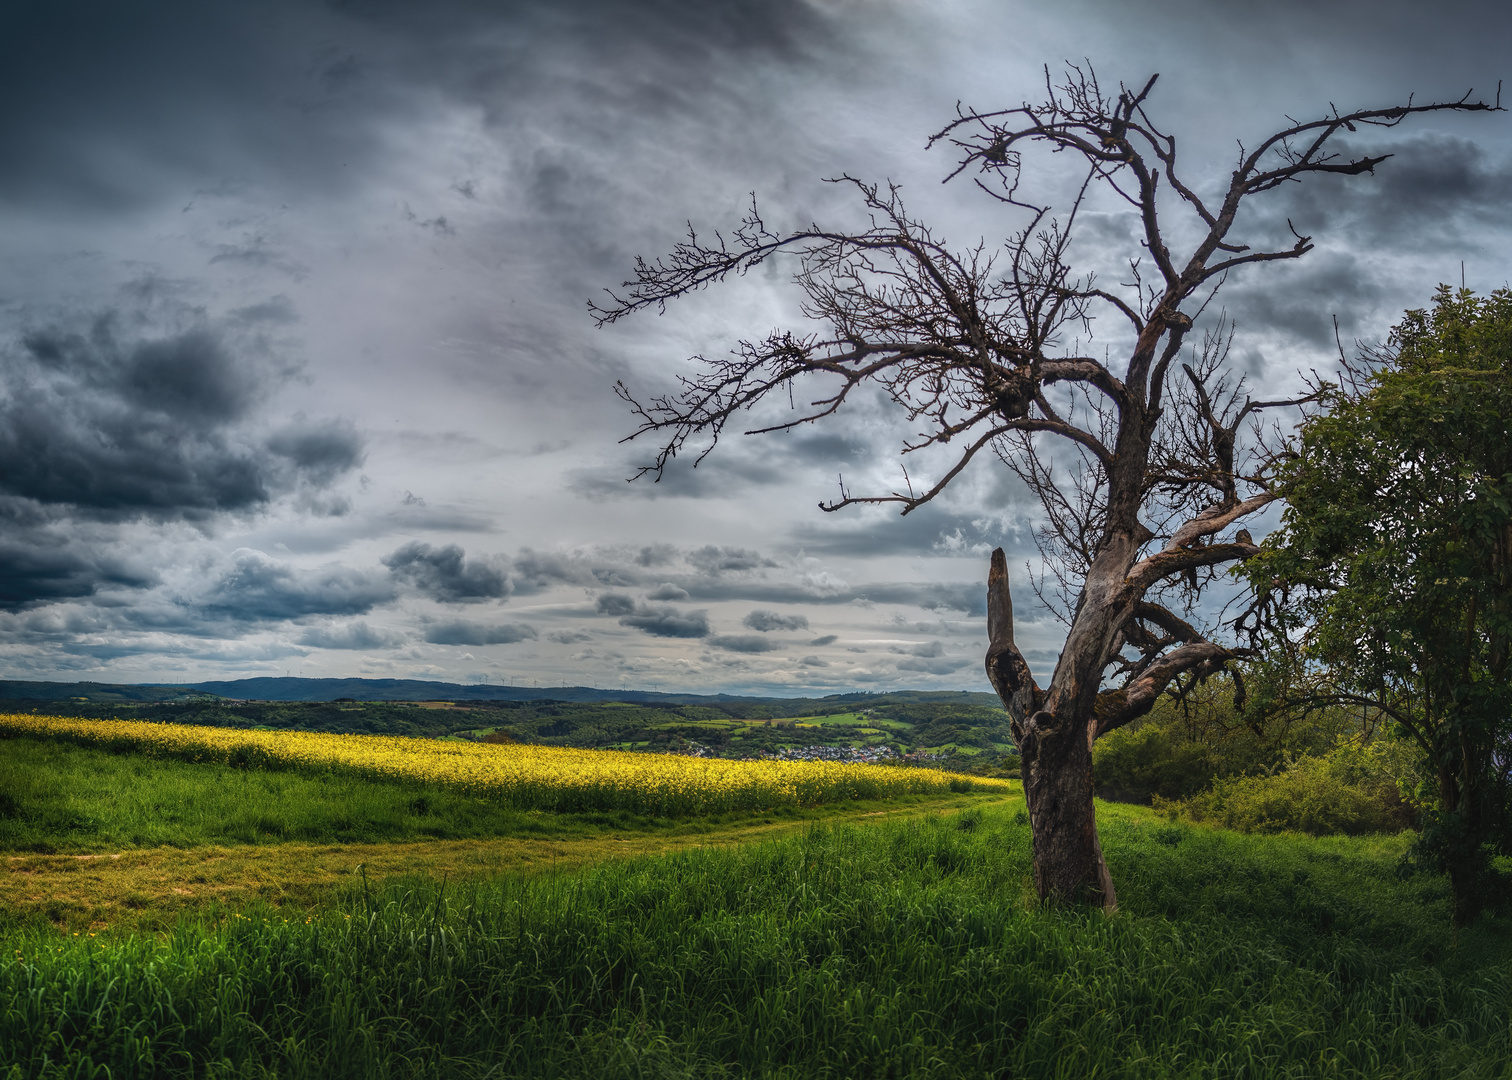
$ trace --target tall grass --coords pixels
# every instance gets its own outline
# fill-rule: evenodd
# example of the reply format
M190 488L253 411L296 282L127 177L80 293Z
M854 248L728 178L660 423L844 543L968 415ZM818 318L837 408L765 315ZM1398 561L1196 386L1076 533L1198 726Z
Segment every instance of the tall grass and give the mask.
M15 1079L49 1076L345 1076L1202 1077L1500 1077L1511 1061L1512 978L1503 928L1495 923L1454 939L1434 881L1396 879L1392 841L1231 836L1123 815L1104 829L1104 844L1126 904L1120 916L1040 907L1027 900L1028 828L1008 813L970 812L866 828L819 828L784 842L611 864L570 877L511 879L453 889L420 880L370 893L355 883L343 906L302 919L259 910L159 937L111 940L19 934L0 970L0 1054Z

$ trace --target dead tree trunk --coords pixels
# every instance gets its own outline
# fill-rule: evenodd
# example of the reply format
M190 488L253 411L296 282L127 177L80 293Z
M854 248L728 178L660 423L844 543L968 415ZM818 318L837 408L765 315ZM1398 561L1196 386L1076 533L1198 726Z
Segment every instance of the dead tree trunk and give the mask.
M1013 636L1013 610L1005 552L1000 548L993 552L989 572L987 609L989 641L986 663L988 677L1009 713L1012 732L1020 751L1022 781L1032 830L1035 886L1040 896L1095 901L1110 910L1116 906L1116 893L1097 838L1093 793L1091 746L1093 735L1091 717L1077 715L1065 704L1059 716L1046 708L1046 694L1038 688Z

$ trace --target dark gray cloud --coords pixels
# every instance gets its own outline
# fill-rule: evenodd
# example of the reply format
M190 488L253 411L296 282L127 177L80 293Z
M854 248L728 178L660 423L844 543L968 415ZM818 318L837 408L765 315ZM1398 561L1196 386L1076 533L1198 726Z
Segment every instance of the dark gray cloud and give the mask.
M347 420L312 421L301 415L294 422L269 436L265 445L272 453L288 460L307 481L317 487L327 486L339 476L360 466L364 459L364 441L352 423Z
M1512 229L1512 156L1445 132L1391 132L1367 143L1340 144L1345 157L1388 152L1393 155L1364 177L1321 177L1283 188L1270 199L1256 203L1240 221L1240 233L1255 246L1290 247L1290 227L1313 237L1319 248L1297 262L1241 269L1219 294L1219 301L1240 331L1240 347L1256 339L1298 343L1325 355L1335 348L1335 316L1347 349L1354 337L1379 338L1406 306L1424 306L1439 281L1458 283L1460 260L1467 261L1472 279L1484 270L1490 252L1486 242ZM1415 282L1387 266L1400 259L1417 273ZM1265 361L1240 364L1264 379ZM1294 358L1291 370L1303 366Z
M710 545L688 552L686 557L689 564L699 571L715 575L727 572L737 572L774 567L778 564L764 557L758 552L742 548L720 547Z
M97 517L203 520L216 514L264 508L276 496L302 488L325 488L362 461L362 440L349 422L317 423L301 417L266 438L256 433L258 415L272 389L287 378L288 366L279 367L261 321L245 312L219 323L160 294L164 291L150 281L140 283L138 306L50 322L22 333L0 348L0 493Z
M939 658L945 656L944 647L940 641L931 641L912 646L905 650L901 649L895 649L896 652L905 652L910 656L922 658Z
M762 632L785 630L809 629L808 617L800 614L783 615L773 611L762 609L756 609L747 614L742 621L746 627Z
M559 629L550 631L543 635L548 640L560 644L577 644L592 640L593 635L583 631L567 629Z
M671 583L664 582L656 588L648 592L646 597L650 600L663 601L686 601L689 597L689 593L684 589Z
M457 0L423 5L270 0L255 7L167 0L128 11L101 0L69 4L10 6L0 24L0 64L11 92L0 96L0 124L10 139L0 178L0 198L52 202L90 213L124 213L161 196L165 174L200 175L209 186L225 177L339 194L379 167L393 122L413 118L437 97L484 109L496 127L512 122L510 103L551 94L595 97L613 93L624 112L648 120L706 106L736 56L793 62L827 44L827 22L816 8L796 0L708 4L682 0L626 5L600 0L564 7L538 0L496 5ZM568 158L538 163L535 197L544 211L571 209L579 182ZM434 229L438 215L411 212ZM476 190L471 181L458 180L457 191Z
M643 546L635 557L636 564L643 567L651 567L667 565L676 559L678 552L675 546L667 543L658 543L653 545Z
M718 648L739 653L763 653L778 650L781 646L769 638L759 635L716 635L708 638L708 644Z
M391 649L403 644L407 636L398 632L373 626L365 622L349 622L351 623L310 628L296 639L298 644L316 648L344 650L373 651Z
M521 591L535 591L561 584L571 584L592 587L602 584L594 573L592 565L580 556L536 550L525 546L513 557L512 568L515 587Z
M620 625L635 628L653 636L671 638L702 638L709 635L710 627L706 611L698 610L684 612L669 605L643 605L637 606L634 612L619 619Z
M1512 224L1512 159L1460 135L1422 131L1390 133L1374 140L1339 144L1345 157L1392 155L1367 176L1356 178L1322 177L1311 183L1286 187L1258 221L1282 239L1287 219L1322 242L1343 241L1380 250L1442 253L1445 248L1480 248L1487 227L1500 231Z
M26 107L13 92L1 96L0 124L14 142L0 175L0 197L60 203L77 212L125 212L160 197L164 172L265 174L270 171L311 183L344 154L363 163L370 133L359 127L343 133L341 122L353 117L301 113L297 99L331 101L314 69L316 39L336 28L318 5L271 0L257 15L233 5L206 5L168 0L128 12L103 2L67 6L23 5L7 9L0 59L9 81L28 88Z
M425 640L430 643L449 645L482 646L517 643L523 641L537 639L538 634L535 628L527 624L520 623L486 624L462 620L456 620L432 625L426 629Z
M1291 347L1298 343L1321 350L1335 346L1334 316L1338 316L1341 333L1352 336L1373 321L1386 297L1386 287L1371 267L1351 252L1323 251L1304 263L1279 267L1263 279L1253 276L1234 282L1219 293L1226 314L1233 321L1246 344L1269 339ZM1250 357L1234 356L1235 366L1241 372L1264 381L1270 373L1272 358L1258 353Z
M118 561L83 549L56 530L16 529L12 524L9 535L0 541L0 610L15 611L37 603L91 596L103 587L114 586L135 589L145 589L156 582L153 577L127 567Z
M808 644L812 647L822 647L832 644L838 640L838 636L833 634L828 634L815 639Z
M505 8L475 0L446 0L420 8L388 0L342 4L342 11L395 40L415 46L404 67L417 78L431 79L458 96L493 98L498 91L521 91L543 76L586 83L610 71L630 110L655 113L697 106L701 96L718 87L722 66L737 58L797 61L833 44L831 27L818 8L798 0L729 0L715 5L689 0L652 0L628 8L611 0L589 0L564 8L547 0L519 0ZM339 85L365 77L362 58L333 55L322 78ZM497 40L502 14L513 32L508 39ZM549 55L541 47L549 42L557 52Z
M636 604L633 598L626 595L609 593L601 595L597 598L596 607L599 613L615 616L625 615L634 612Z
M595 608L598 613L618 618L620 625L641 630L653 636L671 638L702 638L709 635L710 629L707 612L703 610L684 612L668 604L654 604L636 601L628 595L617 593L603 593L596 599Z
M316 570L303 570L271 558L259 551L244 549L235 552L233 568L215 583L198 606L211 613L236 621L247 622L299 619L311 615L363 615L394 598L393 585L382 577L335 564Z
M404 545L381 560L394 576L428 597L443 603L467 603L507 597L511 591L509 580L503 568L488 560L466 560L464 548L454 544L438 548L419 541Z

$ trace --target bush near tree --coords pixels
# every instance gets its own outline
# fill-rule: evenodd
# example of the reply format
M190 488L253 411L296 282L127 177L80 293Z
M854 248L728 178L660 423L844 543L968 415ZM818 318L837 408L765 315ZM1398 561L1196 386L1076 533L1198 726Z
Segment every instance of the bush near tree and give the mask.
M1234 682L1217 676L1178 699L1169 696L1149 716L1098 741L1092 755L1098 794L1105 799L1151 804L1175 816L1247 832L1304 832L1316 835L1397 832L1414 824L1419 810L1411 798L1424 777L1416 749L1396 738L1372 713L1331 705L1310 709L1261 709L1252 700L1243 710L1234 705ZM1253 669L1246 683L1257 682Z
M1401 742L1380 738L1367 746L1345 741L1326 755L1307 755L1285 762L1282 767L1264 774L1217 778L1209 788L1190 798L1170 801L1153 795L1152 805L1177 817L1247 833L1303 832L1313 835L1395 833L1412 826L1420 810L1404 796L1402 778L1415 776L1416 760Z

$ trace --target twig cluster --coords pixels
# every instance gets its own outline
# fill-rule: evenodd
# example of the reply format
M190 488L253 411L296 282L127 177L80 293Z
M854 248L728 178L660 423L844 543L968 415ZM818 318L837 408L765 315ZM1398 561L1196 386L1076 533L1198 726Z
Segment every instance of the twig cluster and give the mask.
M772 231L754 203L732 235L704 239L693 231L667 257L637 263L634 275L593 312L602 325L753 269L781 253L794 257L805 317L824 330L803 335L780 330L719 357L699 357L677 392L643 401L617 386L640 420L631 438L656 436L660 450L639 474L657 477L699 437L695 463L711 451L733 419L776 395L798 403L786 418L749 428L749 434L787 430L834 415L862 388L877 388L901 408L914 434L902 446L905 455L948 447L949 462L925 480L906 472L901 490L855 495L843 486L826 511L862 504L894 504L906 515L932 501L986 450L1006 464L1038 498L1045 514L1038 538L1053 580L1035 583L1068 623L1068 642L1049 689L1034 688L1020 733L1032 736L1033 712L1074 704L1104 732L1146 711L1172 681L1206 676L1241 654L1182 618L1218 569L1259 551L1239 522L1276 498L1272 478L1279 443L1266 437L1263 414L1315 400L1320 386L1287 400L1255 400L1226 372L1232 329L1222 317L1195 342L1192 330L1229 274L1253 264L1298 259L1314 242L1290 224L1286 241L1270 245L1234 235L1243 202L1316 174L1367 174L1391 155L1344 156L1331 149L1338 133L1396 126L1415 114L1500 109L1473 99L1342 112L1290 125L1240 153L1227 184L1205 196L1181 177L1176 137L1158 128L1145 109L1157 78L1107 97L1090 67L1072 67L1058 87L1046 76L1046 100L992 113L963 110L929 142L953 147L960 157L947 180L963 176L1024 219L999 253L984 245L952 250L905 210L898 188L842 176L866 210L867 226L856 231ZM1125 287L1112 291L1071 266L1070 249L1079 216L1095 193L1111 193L1132 210L1141 236ZM1022 180L1031 148L1069 155L1083 163L1080 183L1061 213L1029 199ZM1084 350L1094 320L1107 313L1127 331L1128 347L1119 363ZM1171 250L1161 213L1177 212L1196 239L1183 254ZM1012 649L1011 622L988 656Z

